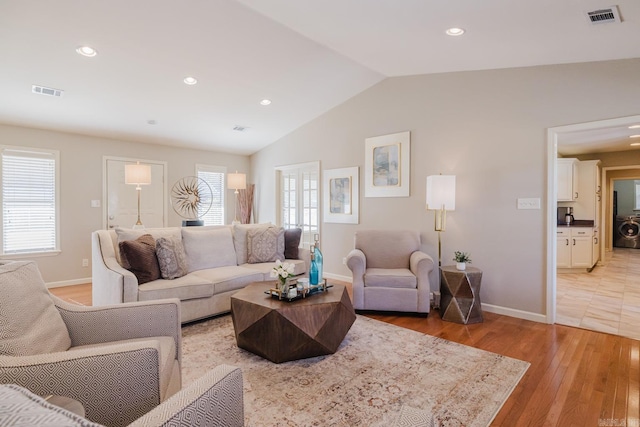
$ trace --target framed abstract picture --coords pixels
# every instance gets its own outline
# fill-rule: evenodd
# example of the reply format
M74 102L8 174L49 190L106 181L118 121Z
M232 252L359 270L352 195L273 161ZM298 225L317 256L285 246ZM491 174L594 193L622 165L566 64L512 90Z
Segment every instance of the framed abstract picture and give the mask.
M340 223L359 224L359 167L350 167L348 168L332 169L323 171L323 216L324 222L331 223Z
M365 141L365 197L408 197L410 193L410 131L368 138Z

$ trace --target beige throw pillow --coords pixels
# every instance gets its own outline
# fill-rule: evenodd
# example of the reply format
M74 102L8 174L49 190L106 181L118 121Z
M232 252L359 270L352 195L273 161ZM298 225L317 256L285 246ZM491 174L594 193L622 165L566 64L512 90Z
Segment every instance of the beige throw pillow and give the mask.
M66 325L54 304L37 267L34 261L0 262L0 354L12 356L23 356L65 351L69 349L71 341Z
M269 227L265 229L250 229L247 233L248 258L247 262L251 264L265 262L273 262L277 260L284 261L285 242L284 239L284 229L276 227Z

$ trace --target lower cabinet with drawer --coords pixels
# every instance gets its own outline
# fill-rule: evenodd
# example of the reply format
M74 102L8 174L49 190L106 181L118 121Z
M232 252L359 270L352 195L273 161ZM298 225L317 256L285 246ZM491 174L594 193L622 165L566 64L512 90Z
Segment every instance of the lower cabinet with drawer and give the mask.
M557 268L589 268L593 267L593 227L557 227Z

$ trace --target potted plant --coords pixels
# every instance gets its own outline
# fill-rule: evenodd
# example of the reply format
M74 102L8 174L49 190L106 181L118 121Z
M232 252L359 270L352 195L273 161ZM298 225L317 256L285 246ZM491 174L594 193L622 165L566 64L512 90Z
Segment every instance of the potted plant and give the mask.
M456 269L462 271L466 270L466 263L470 263L472 262L469 254L465 252L455 251L453 260L456 261Z

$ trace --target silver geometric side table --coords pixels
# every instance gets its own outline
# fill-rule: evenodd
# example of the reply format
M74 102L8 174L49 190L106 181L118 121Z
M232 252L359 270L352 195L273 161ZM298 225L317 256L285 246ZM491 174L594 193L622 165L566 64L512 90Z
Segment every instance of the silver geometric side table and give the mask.
M479 323L483 321L480 297L480 291L482 276L482 272L479 268L467 267L465 271L457 270L455 266L444 266L440 268L441 276L441 295L440 314L442 319L448 321L465 324Z

